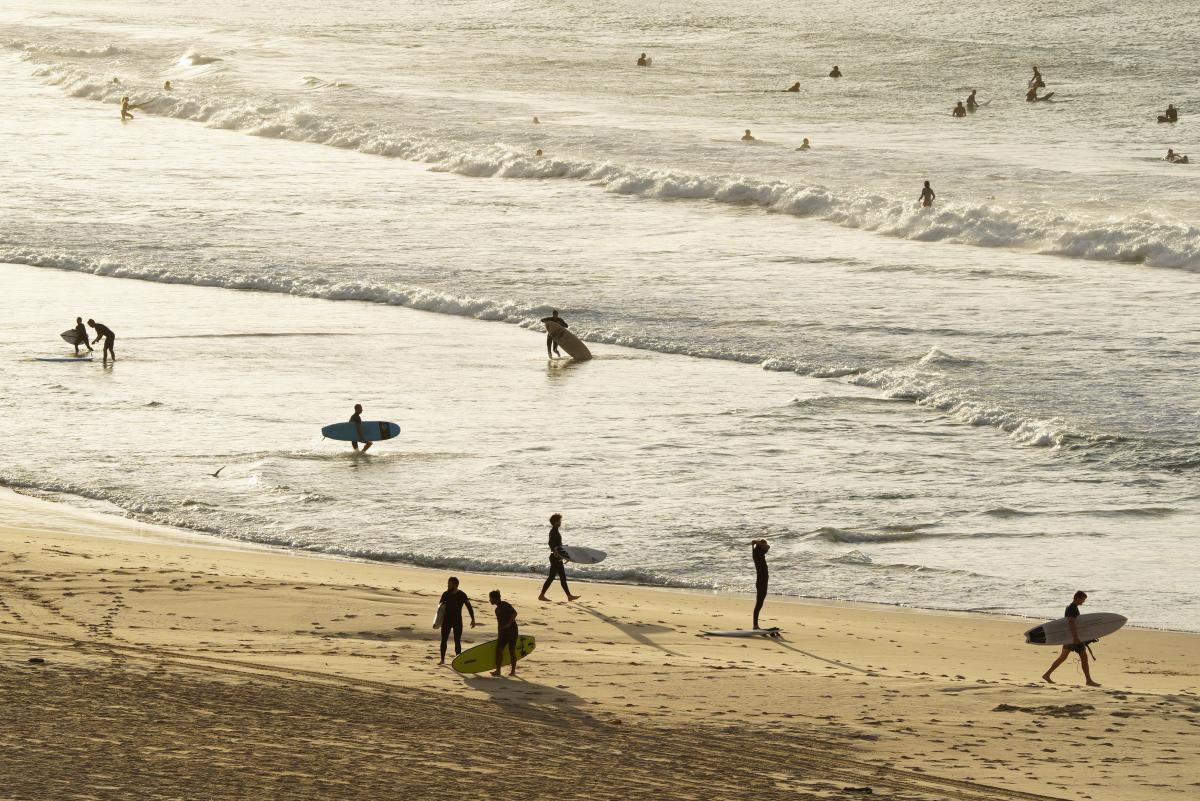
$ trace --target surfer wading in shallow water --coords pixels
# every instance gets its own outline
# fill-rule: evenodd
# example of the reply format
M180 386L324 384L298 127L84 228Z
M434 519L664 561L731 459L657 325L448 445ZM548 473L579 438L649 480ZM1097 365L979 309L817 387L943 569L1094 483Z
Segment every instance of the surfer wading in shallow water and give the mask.
M350 423L354 424L355 431L360 440L364 440L362 448L360 450L358 441L351 441L353 450L359 451L364 454L370 449L372 442L366 441L361 426L363 408L361 404L354 405L354 412L349 419Z
M102 361L107 362L109 358L115 363L115 333L109 328L102 323L98 323L91 318L86 323L96 331L96 336L91 344L97 344L103 337L104 341L104 345L102 353Z
M562 550L562 538L559 529L562 519L561 514L555 513L549 519L551 527L548 536L550 571L538 599L542 601L549 601L545 594L557 577L569 601L577 600L580 596L571 594L566 577L564 561Z
M1050 675L1068 658L1070 653L1074 652L1079 655L1083 672L1088 686L1101 686L1091 678L1089 666L1089 657L1087 651L1087 643L1081 642L1077 629L1076 619L1080 616L1079 606L1087 600L1087 594L1082 591L1078 591L1074 594L1072 603L1067 606L1064 615L1067 620L1073 643L1063 645L1060 654L1047 671L1043 674L1042 679L1049 683L1054 683Z
M76 356L80 356L79 348L81 344L86 347L89 353L93 352L85 326L81 317L77 317L74 332L75 337L74 346Z
M551 332L547 329L546 345L548 358L562 357L557 342ZM565 320L559 316L559 311L554 309L551 316L541 319L542 324L551 323L555 323L565 329L570 327Z
M447 590L441 595L440 604L442 608L441 625L440 659L438 665L444 665L449 637L453 633L454 640L455 656L461 654L461 638L464 626L462 612L464 605L470 615L472 628L477 627L474 611L468 596L459 587L459 579L455 577L450 577L447 582Z
M500 590L494 590L489 593L489 602L496 607L496 615L498 627L498 634L495 655L495 670L490 674L495 677L500 677L504 650L508 649L510 657L510 676L515 676L517 672L516 668L517 658L516 650L518 634L517 612L511 604L502 600Z
M922 207L927 208L932 207L936 195L930 185L930 181L926 180L924 183L923 188L919 197L919 201Z
M752 557L756 572L756 601L753 613L753 629L760 629L759 618L767 594L769 577L766 556L771 547L765 539L754 539L752 543Z

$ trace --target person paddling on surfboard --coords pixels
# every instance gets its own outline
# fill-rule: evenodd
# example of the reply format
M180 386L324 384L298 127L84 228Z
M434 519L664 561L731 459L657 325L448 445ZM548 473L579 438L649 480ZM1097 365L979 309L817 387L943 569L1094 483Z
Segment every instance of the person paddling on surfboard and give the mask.
M1091 678L1089 666L1089 659L1087 651L1087 643L1081 642L1078 633L1076 620L1080 615L1079 606L1085 603L1088 594L1081 590L1074 593L1072 603L1067 606L1064 615L1067 619L1072 638L1072 643L1063 645L1060 654L1042 677L1047 683L1054 683L1050 675L1068 658L1071 652L1077 653L1080 658L1083 672L1088 686L1101 686Z
M580 596L571 594L567 581L563 554L561 550L563 545L559 529L562 519L561 514L555 513L549 519L551 527L548 540L550 552L549 556L550 570L538 599L542 601L549 601L545 594L557 577L569 601L577 600Z
M767 595L769 575L765 556L770 549L769 543L764 539L754 539L752 543L752 557L756 571L756 602L753 613L753 629L760 629L759 616Z
M450 577L447 582L447 590L442 595L440 601L442 608L440 654L439 664L444 666L449 636L453 632L455 653L457 657L461 653L461 636L464 629L462 611L465 605L471 619L471 628L477 627L473 608L468 596L459 587L459 579L455 577Z
M80 355L79 349L80 345L84 345L90 353L94 351L88 341L89 337L81 317L77 317L74 330L75 336L74 348L76 357Z
M557 342L549 331L547 331L546 343L548 358L562 357ZM565 329L570 327L565 320L559 316L559 311L554 309L551 316L540 319L543 324L552 322L561 326Z
M102 338L104 339L104 347L102 353L102 361L106 363L110 355L115 364L115 333L109 328L103 324L95 322L93 319L89 319L86 323L96 331L96 336L92 343L95 344Z
M498 627L498 635L495 656L495 670L490 674L495 677L501 677L501 668L505 647L509 652L511 665L509 675L514 677L517 672L516 668L517 658L516 650L518 635L517 612L511 604L501 599L501 594L499 590L494 590L489 593L489 602L496 607L496 615Z
M365 439L361 425L363 408L361 404L355 404L354 411L348 422L354 424L356 433L360 440L364 440L361 452L358 441L351 441L353 449L364 454L368 451L373 443Z

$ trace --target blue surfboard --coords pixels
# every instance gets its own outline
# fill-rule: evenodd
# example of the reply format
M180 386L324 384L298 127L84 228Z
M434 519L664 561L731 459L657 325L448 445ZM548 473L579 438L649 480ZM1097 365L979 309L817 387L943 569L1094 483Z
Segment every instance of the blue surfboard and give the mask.
M361 421L362 436L359 435L354 424L350 422L345 422L328 425L321 429L322 435L326 438L341 441L354 442L352 441L372 442L394 438L400 433L400 427L395 423L380 421Z

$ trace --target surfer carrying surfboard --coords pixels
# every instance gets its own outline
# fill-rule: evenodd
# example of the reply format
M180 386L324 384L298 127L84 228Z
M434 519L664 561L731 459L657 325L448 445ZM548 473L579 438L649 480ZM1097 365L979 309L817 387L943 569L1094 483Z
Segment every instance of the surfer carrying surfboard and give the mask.
M557 342L552 334L547 330L546 346L548 358L554 358L556 355L561 356ZM559 316L559 311L554 309L551 316L541 319L541 323L555 323L561 326L565 329L570 328L564 319Z
M498 635L495 654L495 670L490 674L495 677L501 676L501 668L505 647L509 650L511 665L509 675L516 676L518 626L517 621L517 612L511 604L501 599L501 594L499 590L494 590L489 593L489 602L496 607L496 615L498 627Z
M464 626L463 622L462 611L465 605L471 619L471 628L477 627L473 608L468 596L459 587L459 579L455 577L450 577L447 582L447 589L442 595L440 600L441 614L441 636L439 665L444 665L449 637L453 632L455 652L456 656L461 654L461 638Z
M81 317L77 317L74 330L75 334L74 348L76 357L80 355L79 349L80 345L86 346L89 353L93 352L85 326Z
M1088 594L1081 590L1074 593L1072 604L1067 605L1064 616L1067 620L1072 638L1072 643L1063 645L1060 654L1042 677L1047 683L1054 683L1050 675L1068 658L1071 652L1077 653L1080 658L1083 672L1088 686L1101 686L1091 678L1089 666L1089 659L1087 651L1087 643L1081 641L1078 633L1076 620L1080 615L1079 606L1085 603Z
M358 438L364 442L360 452L365 454L370 448L373 443L364 436L362 428L362 416L363 408L361 404L354 405L354 412L348 421L354 425ZM359 452L359 441L351 441L353 449Z
M566 577L564 561L562 550L563 543L559 528L562 520L561 514L555 513L548 519L551 526L548 539L550 570L538 599L542 601L549 601L545 594L557 577L569 601L577 600L580 596L571 594Z
M756 602L753 613L753 629L760 629L759 616L767 595L769 575L766 560L766 555L770 548L769 543L764 539L754 539L752 543L752 557L756 571Z

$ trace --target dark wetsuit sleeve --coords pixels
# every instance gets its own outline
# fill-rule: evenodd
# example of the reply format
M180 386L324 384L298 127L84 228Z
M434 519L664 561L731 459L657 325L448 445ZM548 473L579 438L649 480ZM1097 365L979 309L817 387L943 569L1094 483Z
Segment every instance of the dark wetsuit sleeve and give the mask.
M463 592L463 602L469 614L472 621L475 622L475 614L471 603L468 597Z

